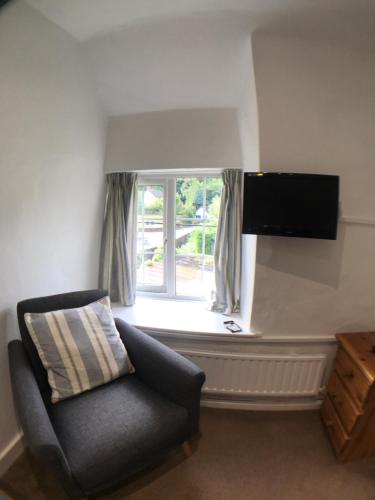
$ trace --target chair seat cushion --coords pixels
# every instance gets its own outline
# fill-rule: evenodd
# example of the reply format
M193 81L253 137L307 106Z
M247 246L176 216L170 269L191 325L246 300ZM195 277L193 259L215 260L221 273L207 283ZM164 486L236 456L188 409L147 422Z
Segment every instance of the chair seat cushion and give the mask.
M134 375L127 375L105 385L50 406L49 410L52 423L71 468L73 475L78 483L85 492L91 492L103 484L109 486L150 464L161 452L166 451L182 442L188 435L188 415L186 409L171 402L145 385Z

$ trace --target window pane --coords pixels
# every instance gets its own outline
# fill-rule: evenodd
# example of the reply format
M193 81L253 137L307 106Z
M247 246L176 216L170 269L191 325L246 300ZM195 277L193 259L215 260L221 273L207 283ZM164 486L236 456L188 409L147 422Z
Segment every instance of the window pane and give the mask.
M192 178L177 178L176 183L176 216L191 218L197 217L197 211L203 207L204 199L204 179Z
M214 284L213 257L219 211L222 182L220 178L207 178L179 178L176 182L176 226L175 230L176 246L176 294L197 297L210 297Z
M145 186L141 185L138 188L138 221L137 228L138 232L137 239L137 287L160 287L164 285L164 190L164 185L153 184Z
M213 278L213 256L203 255L203 248L205 233L204 229L196 220L194 224L184 224L178 223L176 229L176 294L199 297L209 297L214 285ZM206 243L206 249L209 247Z

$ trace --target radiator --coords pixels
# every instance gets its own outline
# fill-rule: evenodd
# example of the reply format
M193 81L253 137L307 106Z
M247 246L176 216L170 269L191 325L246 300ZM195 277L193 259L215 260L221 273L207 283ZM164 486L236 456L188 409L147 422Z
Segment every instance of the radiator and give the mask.
M211 353L196 351L179 350L180 353L206 372L206 381L202 391L207 394L218 395L277 397L306 397L317 396L321 387L326 360L326 355L269 355L251 354L247 355L220 353Z

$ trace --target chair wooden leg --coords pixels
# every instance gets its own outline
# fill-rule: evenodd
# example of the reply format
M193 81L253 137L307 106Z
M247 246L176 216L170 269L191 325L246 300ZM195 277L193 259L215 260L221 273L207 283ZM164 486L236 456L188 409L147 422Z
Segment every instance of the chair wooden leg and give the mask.
M192 453L192 451L190 445L188 441L184 441L181 445L181 448L186 458L187 458L191 457Z

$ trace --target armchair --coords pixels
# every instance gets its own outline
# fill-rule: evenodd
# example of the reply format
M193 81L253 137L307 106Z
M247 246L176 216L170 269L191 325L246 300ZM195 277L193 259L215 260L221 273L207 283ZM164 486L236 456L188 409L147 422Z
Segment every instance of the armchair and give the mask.
M10 372L16 406L27 444L34 456L45 463L60 480L66 492L71 499L93 496L112 487L148 466L158 462L170 450L179 445L188 453L187 440L198 432L200 394L205 378L204 373L192 363L162 344L120 319L116 319L116 325L135 368L135 374L123 376L116 380L56 404L51 403L47 377L24 321L24 313L29 312L42 312L84 306L105 296L107 292L103 290L92 290L44 297L22 301L17 306L18 318L22 340L15 340L9 343Z

